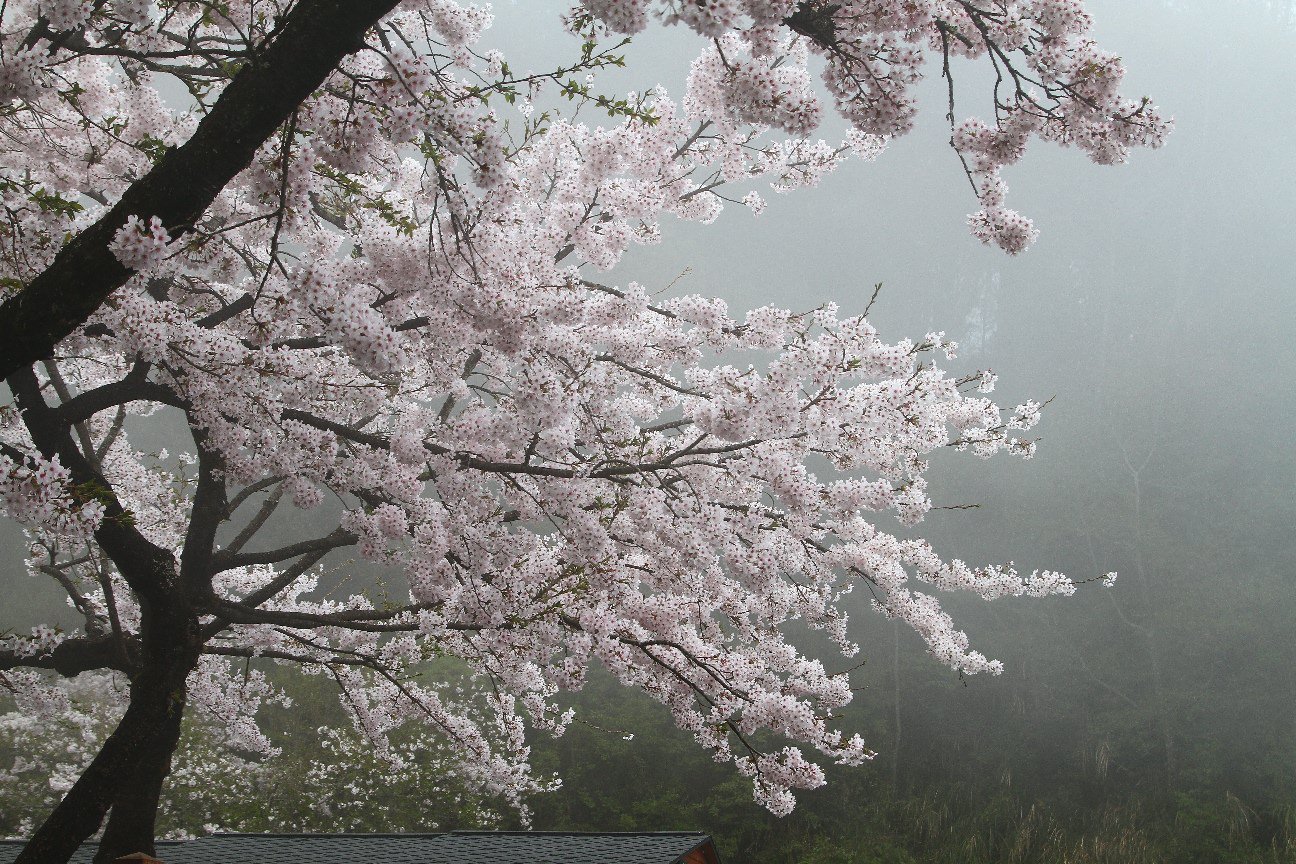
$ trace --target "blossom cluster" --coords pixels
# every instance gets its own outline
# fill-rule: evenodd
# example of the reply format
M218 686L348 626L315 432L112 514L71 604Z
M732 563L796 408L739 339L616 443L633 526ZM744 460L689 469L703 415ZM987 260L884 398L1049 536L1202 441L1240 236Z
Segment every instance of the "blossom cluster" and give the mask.
M57 456L49 460L36 456L31 457L27 465L0 454L0 498L4 515L29 527L46 529L58 534L84 538L91 534L103 516L104 506L96 500L82 500L71 491L71 475L60 463Z
M804 62L808 50L823 58L822 82L840 114L859 132L889 138L909 132L917 110L911 87L922 79L931 54L943 55L942 74L950 79L950 118L954 113L951 56L987 62L995 68L994 115L990 122L973 117L953 127L952 142L978 191L982 209L968 218L973 235L1014 255L1026 249L1039 236L1030 220L1005 207L1001 169L1019 161L1032 137L1079 148L1098 164L1124 163L1132 146L1160 147L1172 125L1147 98L1133 100L1119 93L1125 71L1118 56L1099 47L1090 35L1092 20L1080 0L1001 0L983 5L927 0L820 3L812 2L690 3L677 0L622 0L584 4L614 32L639 33L653 16L691 28L714 43L695 63L693 85L715 121L770 125L804 136L818 127L822 111Z
M138 216L130 215L124 226L117 231L110 247L115 257L126 267L139 271L149 271L160 265L166 256L166 247L171 239L157 216L151 217L146 225Z

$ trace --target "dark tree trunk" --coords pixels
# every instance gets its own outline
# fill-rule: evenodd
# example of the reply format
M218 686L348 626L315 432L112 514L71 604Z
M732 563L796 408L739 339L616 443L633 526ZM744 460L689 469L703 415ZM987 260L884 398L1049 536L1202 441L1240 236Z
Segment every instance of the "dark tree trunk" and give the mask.
M7 377L36 445L47 458L58 455L80 483L108 484L74 446L64 423L46 406L30 364L49 356L54 346L87 318L131 274L108 250L109 241L128 215L157 216L177 235L189 229L229 180L249 164L256 150L347 55L362 48L364 33L396 5L397 0L303 0L285 18L275 40L256 55L233 80L187 142L165 154L152 171L130 187L112 209L63 248L48 269L0 305L0 378ZM111 806L116 810L95 861L139 851L152 852L157 802L177 739L185 702L185 680L198 661L202 640L194 608L200 596L199 573L189 572L182 583L170 553L153 545L135 530L110 489L104 519L95 536L139 599L143 615L142 658L132 681L130 706L89 766L15 859L15 864L63 864L98 829Z
M200 657L203 640L198 614L186 593L180 590L173 560L164 555L123 569L138 572L151 569L159 584L172 586L170 591L151 590L139 597L141 606L141 661L131 680L129 705L123 718L84 773L24 848L13 864L65 864L78 847L98 829L110 807L114 811L94 862L108 861L137 851L153 854L157 803L179 737L187 693L187 678ZM119 566L128 562L124 556L118 559Z
M64 864L82 843L97 830L110 807L119 799L126 805L113 833L124 843L140 843L141 824L147 824L147 845L152 848L152 816L143 821L140 816L150 798L156 806L156 795L147 792L154 784L160 789L176 740L185 702L187 675L195 668L203 643L194 592L184 590L173 553L151 542L137 530L105 479L74 445L67 427L45 403L33 370L25 368L9 376L8 383L35 444L48 459L57 455L79 484L90 482L100 489L106 514L95 533L97 543L110 557L140 603L139 660L131 662L130 703L121 721L76 783L28 842L14 864Z
M107 825L94 858L95 864L105 864L125 855L138 852L156 856L155 842L157 813L163 784L171 769L171 759L180 738L186 692L182 681L178 689L171 690L166 717L156 730L156 735L139 750L133 766L126 771L113 799Z
M159 788L176 741L171 729L178 730L185 699L185 679L199 656L195 645L179 645L171 652L173 662L163 666L148 664L132 683L130 704L121 721L85 771L15 859L14 864L63 864L99 827L107 811L118 799L128 802L127 814L138 809L138 796L122 796L127 785L155 779ZM137 819L126 815L116 833L126 843L138 842ZM119 854L153 850L152 820L149 816L147 849L123 849ZM164 749L165 757L155 758Z

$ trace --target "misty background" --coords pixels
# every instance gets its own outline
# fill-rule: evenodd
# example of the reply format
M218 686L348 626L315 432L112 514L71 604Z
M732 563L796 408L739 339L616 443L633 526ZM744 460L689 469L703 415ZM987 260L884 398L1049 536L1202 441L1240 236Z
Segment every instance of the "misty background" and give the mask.
M1117 587L1083 586L1076 597L987 603L971 598L941 598L977 648L1007 666L1003 677L962 679L925 656L919 638L855 602L852 625L865 659L844 724L880 754L869 766L832 774L829 788L802 796L799 811L780 823L751 804L747 783L712 765L648 703L596 679L576 703L603 730L634 729L637 738L579 725L557 744L539 744L537 765L563 772L568 789L537 805L536 827L601 830L701 828L715 833L728 862L765 861L1038 860L1053 834L1109 850L1110 856L1066 860L1296 861L1296 357L1296 97L1296 3L1249 0L1088 0L1098 44L1123 56L1128 96L1150 95L1177 123L1162 151L1137 151L1125 167L1095 167L1079 154L1036 142L1022 163L1005 170L1011 206L1035 220L1041 239L1018 259L982 246L968 234L964 217L977 206L948 141L943 83L934 77L922 86L918 127L872 163L851 160L818 188L775 196L761 217L732 204L714 225L666 224L661 246L633 249L608 281L663 288L688 269L672 290L724 297L734 312L769 303L801 310L835 299L847 315L863 311L876 282L884 285L869 317L888 342L942 329L962 346L952 371L995 370L1000 405L1050 398L1033 461L946 454L928 477L936 505L978 504L976 509L933 511L920 530L944 557L1062 570L1077 580L1119 570ZM558 25L561 1L501 0L482 47L501 47L515 70L545 68L574 55L579 46ZM627 50L627 70L598 79L599 90L644 90L660 82L677 99L701 40L680 28L652 27ZM0 524L0 630L68 614L54 584L33 583L21 570L21 534ZM956 117L985 111L985 81L963 64Z

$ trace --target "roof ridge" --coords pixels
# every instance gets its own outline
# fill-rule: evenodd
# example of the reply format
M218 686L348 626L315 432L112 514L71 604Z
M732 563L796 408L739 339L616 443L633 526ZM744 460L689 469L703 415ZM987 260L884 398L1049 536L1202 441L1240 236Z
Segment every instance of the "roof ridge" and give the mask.
M566 830L544 831L527 831L463 829L448 831L450 835L464 836L470 835L544 836L708 836L706 831L696 830L664 831L584 831Z
M208 838L326 838L330 837L347 838L355 837L376 838L424 838L446 836L447 832L212 832L214 833L193 838L189 841L170 841L174 842L191 842Z

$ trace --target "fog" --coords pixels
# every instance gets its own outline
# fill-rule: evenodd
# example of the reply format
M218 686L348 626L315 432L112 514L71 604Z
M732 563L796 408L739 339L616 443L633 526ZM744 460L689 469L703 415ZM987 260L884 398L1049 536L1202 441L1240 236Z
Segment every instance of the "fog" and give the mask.
M817 188L774 197L760 218L731 206L713 226L667 225L663 245L634 251L615 277L663 287L688 269L675 290L722 295L735 310L768 303L802 309L833 299L848 313L862 311L878 281L885 286L869 317L888 339L944 329L964 346L956 369L992 368L999 376L999 403L1050 398L1034 460L944 458L930 478L937 505L978 504L976 509L934 511L921 529L944 555L1060 569L1079 579L1119 570L1117 587L1084 586L1076 598L1021 602L948 601L978 647L1007 664L1003 678L961 681L923 656L920 641L860 606L853 623L865 646L857 713L879 757L854 784L912 794L930 785L1010 788L1023 808L1038 797L1065 808L1168 807L1175 830L1191 836L1193 819L1231 800L1253 828L1292 803L1296 781L1296 457L1292 445L1296 405L1296 147L1296 98L1296 18L1292 3L1098 0L1090 3L1100 44L1119 53L1127 65L1126 93L1149 96L1176 118L1176 130L1163 150L1135 152L1128 166L1096 167L1074 152L1039 145L1006 174L1011 205L1035 220L1042 238L1018 259L978 245L963 219L975 206L948 141L941 81L926 82L918 127L872 163L851 162ZM681 69L700 44L687 33L656 30L642 36L628 53L627 86L683 92ZM499 34L539 65L561 38L543 36L548 8L497 4ZM961 71L959 117L981 109L975 76ZM807 800L822 816L851 794L840 787ZM1190 840L1201 861L1219 853ZM633 756L625 746L604 767Z
M872 163L850 161L819 188L773 196L760 218L732 205L714 225L668 224L661 246L634 249L610 279L664 287L687 270L675 290L722 296L735 311L769 302L802 310L835 299L846 314L862 311L877 282L884 286L870 316L887 340L943 329L964 346L954 370L994 369L1000 405L1048 398L1037 457L1029 461L947 454L929 476L936 505L978 504L976 509L935 510L920 529L944 556L1061 570L1078 579L1119 570L1115 588L1086 585L1075 598L986 604L954 598L947 603L979 649L1007 665L1002 678L961 680L924 656L919 640L869 611L862 597L852 621L868 662L859 672L855 721L881 756L858 772L895 792L962 783L1087 806L1166 800L1178 820L1190 800L1212 802L1233 795L1259 820L1274 807L1296 805L1296 411L1296 98L1296 13L1292 3L1196 0L1089 0L1100 44L1123 56L1129 95L1148 94L1177 121L1164 150L1135 152L1129 165L1099 168L1076 153L1036 144L1022 163L1005 171L1011 205L1036 221L1041 239L1017 259L982 246L966 232L965 214L977 208L948 140L942 83L926 82L919 126ZM556 24L562 3L503 0L489 41L504 47L514 68L540 67L576 50ZM688 61L701 44L688 33L657 28L628 50L628 69L602 82L642 90L659 83L681 96ZM21 538L6 528L8 603L0 628L61 604L50 586L32 584L13 570ZM963 68L961 117L980 109L975 75ZM538 827L558 827L560 816L542 810ZM617 827L711 827L641 822ZM807 805L830 808L822 794Z
M1099 42L1122 56L1129 71L1125 92L1149 95L1176 118L1176 130L1164 150L1136 152L1124 167L1095 167L1075 152L1037 144L1021 164L1007 170L1010 204L1035 220L1042 238L1017 259L980 245L965 231L965 214L976 207L948 141L942 82L927 81L919 127L872 163L850 162L818 188L775 197L760 217L732 205L715 225L668 224L661 246L634 249L614 278L663 287L687 270L675 289L723 296L735 310L770 303L802 309L833 299L847 312L862 311L878 281L885 285L869 317L889 339L943 329L963 345L955 369L990 368L999 374L999 402L1050 398L1033 461L946 459L932 482L939 504L979 503L979 509L932 513L925 527L949 553L1065 569L1076 577L1120 569L1119 589L1041 604L1075 630L1067 639L1078 654L1106 649L1120 604L1149 604L1145 614L1167 614L1188 596L1225 602L1243 586L1265 580L1264 606L1296 612L1292 606L1296 461L1290 447L1296 410L1296 305L1292 274L1296 259L1296 99L1296 22L1289 2L1090 2ZM644 33L630 49L623 79L640 90L659 82L681 95L683 69L700 42L680 29ZM498 3L496 33L511 54L539 64L562 45L554 4ZM1248 635L1243 621L1209 620L1201 608L1199 639L1161 648L1168 653L1255 650L1285 642L1289 632ZM971 70L962 70L960 116L981 107ZM973 628L981 642L1012 654L990 625Z

